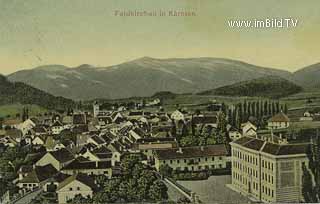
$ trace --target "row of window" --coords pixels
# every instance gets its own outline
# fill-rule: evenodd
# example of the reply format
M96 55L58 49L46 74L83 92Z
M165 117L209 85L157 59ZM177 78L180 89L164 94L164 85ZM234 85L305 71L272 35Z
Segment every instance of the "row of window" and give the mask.
M191 166L191 170L193 171L198 170L209 170L209 168L210 170L209 165L204 165L206 166ZM221 168L219 169L223 168L222 164L218 164L220 165L211 165L211 169L219 168ZM177 171L181 171L182 170L187 171L189 170L188 167L180 168L182 167L177 167L176 169Z
M251 175L252 175L257 178L258 178L258 171L253 169L249 167L247 167L236 161L233 161L233 168L238 169L241 171L243 171L248 174Z
M79 191L82 189L79 187L77 187L76 190ZM69 191L73 191L73 188L71 187L70 186Z
M274 197L274 190L271 189L262 185L262 194L269 196Z
M262 168L263 168L273 171L273 163L262 159L261 162Z
M199 159L183 159L181 162L183 161L183 163L188 163L186 162L190 163L201 162L201 158L197 158ZM180 163L180 159L176 159L178 160L170 160L168 161L170 164L174 164L172 163L175 162L178 164ZM204 158L205 162L208 162L209 158L207 157ZM211 161L215 161L216 160L214 156L213 158L212 156ZM166 164L167 160L163 160L163 164ZM218 157L218 160L222 160L223 159L222 157ZM203 161L203 158L202 159Z
M258 158L255 156L249 155L251 154L246 154L242 152L235 149L233 149L232 156L244 161L255 165L258 165Z
M271 175L266 174L268 173L263 173L262 171L262 180L270 183L273 184L273 176Z

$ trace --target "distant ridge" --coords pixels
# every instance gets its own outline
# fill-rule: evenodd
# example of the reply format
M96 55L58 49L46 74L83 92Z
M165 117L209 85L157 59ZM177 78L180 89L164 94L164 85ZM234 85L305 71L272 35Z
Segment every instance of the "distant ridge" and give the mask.
M8 81L6 77L0 74L0 105L13 104L17 103L24 104L31 104L38 105L45 108L52 109L57 109L69 107L72 107L76 104L72 100L61 97L56 97L52 95L23 83L19 82L12 82Z
M42 66L34 69L19 71L8 76L9 80L23 82L54 95L79 100L89 100L97 98L115 99L122 98L151 96L156 93L166 91L179 94L184 93L195 93L243 81L271 75L279 76L286 79L292 76L291 72L257 66L243 62L234 60L218 58L181 58L157 59L149 57L143 57L138 59L112 66L106 67L95 67L88 65L83 65L73 68L69 68L62 65L52 65Z
M240 82L234 84L221 87L211 90L205 91L198 94L201 95L214 95L235 96L242 96L259 97L263 97L278 98L287 96L293 94L297 93L303 90L301 87L287 80L277 76L267 76L251 80Z

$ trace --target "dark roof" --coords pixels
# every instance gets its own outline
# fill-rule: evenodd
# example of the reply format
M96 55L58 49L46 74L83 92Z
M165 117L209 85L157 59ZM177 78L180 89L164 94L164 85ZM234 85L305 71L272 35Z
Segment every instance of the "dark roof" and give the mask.
M83 114L76 114L74 115L73 116L73 124L86 124L86 122L85 115Z
M260 150L264 143L264 141L256 139L253 138L253 139L244 144L243 145L243 146L249 148L249 149L258 150L256 151Z
M242 137L237 140L233 141L233 143L240 144L241 145L246 143L253 139L254 138L248 137Z
M51 177L57 173L58 173L56 169L50 164L43 166L37 166L35 169L36 174L37 174L40 181L40 182L45 180Z
M64 167L62 170L75 170L92 169L103 169L110 168L112 167L111 162L112 161L80 161L77 159L76 159Z
M248 137L243 137L239 139L234 141L233 143L235 143L243 146L244 147L258 151L260 150L263 145L265 141L259 139Z
M88 143L86 144L81 148L79 152L80 154L84 154L87 150L91 150L90 151L97 147L97 146L91 143Z
M267 143L262 150L262 152L263 152L275 155L283 155L300 154L305 154L307 151L308 145L306 144L298 144L282 145L270 143Z
M179 148L156 150L155 149L156 156L158 159L163 160L169 159L186 158L206 157L207 156L226 156L228 153L226 148L225 145L211 145L207 146L200 147L200 146L181 148L182 151L180 153Z
M140 136L143 137L146 135L145 131L140 128L137 127L132 130L133 131Z
M93 140L98 144L104 144L105 142L103 139L98 136L96 136L96 135L90 138Z
M64 125L58 120L56 120L52 125L52 127L59 127Z
M18 182L23 183L39 183L48 179L56 174L57 174L57 170L50 164L43 166L36 166L32 171L27 173L27 177L26 175L21 181Z
M240 145L244 147L258 151L259 151L274 155L283 155L298 154L302 154L306 153L308 146L308 144L278 144L269 142L259 139L247 137L243 137L233 142L232 142Z
M142 138L137 140L137 143L152 143L167 142L171 142L175 141L175 138L171 137L145 137L147 138Z
M46 133L47 132L44 126L36 126L32 129L37 133Z
M74 159L74 158L73 154L66 149L64 148L61 149L56 151L50 152L51 155L57 160L62 163L67 162Z
M92 152L92 153L101 159L110 158L112 158L112 153L107 147L103 146L102 147L94 149Z

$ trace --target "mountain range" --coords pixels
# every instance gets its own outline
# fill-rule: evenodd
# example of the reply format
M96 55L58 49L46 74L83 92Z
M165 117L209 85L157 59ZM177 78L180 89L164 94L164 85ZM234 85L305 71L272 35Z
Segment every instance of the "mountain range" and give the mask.
M140 96L150 96L158 92L167 91L175 93L196 93L240 82L267 76L277 76L288 80L304 87L319 87L320 83L317 79L320 77L320 64L311 65L293 73L281 70L258 66L239 61L220 58L183 58L157 59L148 57L144 57L135 60L112 66L104 67L96 67L86 64L72 68L61 65L50 65L42 66L32 69L19 71L7 76L9 80L15 82L22 82L47 92L51 94L77 100L83 100L99 98L113 99Z

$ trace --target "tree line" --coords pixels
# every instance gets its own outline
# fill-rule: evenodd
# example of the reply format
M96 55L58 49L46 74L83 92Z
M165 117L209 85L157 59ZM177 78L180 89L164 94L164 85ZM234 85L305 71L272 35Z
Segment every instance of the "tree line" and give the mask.
M249 120L254 120L250 122L254 122L260 127L262 127L266 125L266 120L270 117L282 111L286 114L287 114L288 110L287 104L282 104L281 105L279 101L271 101L267 100L263 101L260 100L256 101L247 101L241 102L233 106L228 108L228 120L230 124L234 127L239 128L241 127L241 123L247 122Z

